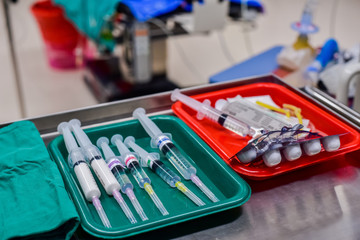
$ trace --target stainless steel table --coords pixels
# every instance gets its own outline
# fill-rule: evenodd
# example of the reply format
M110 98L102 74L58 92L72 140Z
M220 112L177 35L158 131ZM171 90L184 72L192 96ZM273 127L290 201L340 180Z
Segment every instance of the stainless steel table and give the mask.
M247 180L253 191L251 198L243 206L205 217L135 236L131 239L291 239L360 239L360 150L341 158L282 175L268 180L259 181ZM85 128L115 122L128 120L133 110L138 107L143 107L151 114L172 114L169 92L152 95L98 105L93 107L75 110L37 118L29 119L34 122L41 134L45 143L48 144L53 138L57 136L56 127L59 122L77 118L81 120ZM185 93L191 95L257 82L271 82L279 84L298 93L313 103L319 105L360 131L360 125L358 115L346 107L311 88L306 89L307 94L292 87L273 76L264 76L256 78L207 85L184 89ZM91 239L80 227L73 239Z

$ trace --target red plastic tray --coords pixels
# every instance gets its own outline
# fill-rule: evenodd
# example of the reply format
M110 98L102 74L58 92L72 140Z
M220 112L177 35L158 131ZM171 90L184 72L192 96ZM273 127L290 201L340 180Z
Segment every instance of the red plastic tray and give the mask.
M231 158L240 150L247 145L251 137L242 137L206 119L202 120L197 120L195 111L180 102L176 102L172 107L174 113L189 125L218 155L238 173L253 179L263 179L271 177L328 160L336 158L350 152L360 149L360 133L356 130L339 119L290 90L280 85L272 83L256 83L192 96L195 99L202 101L206 99L210 100L213 107L217 99L233 97L239 94L244 97L263 95L270 95L276 104L281 105L285 103L291 104L301 108L303 117L309 119L316 130L321 133L328 135L348 133L340 137L341 147L338 151L332 152L323 151L317 155L311 156L303 156L299 159L294 161L289 161L283 160L277 167L267 167L263 164L243 164Z

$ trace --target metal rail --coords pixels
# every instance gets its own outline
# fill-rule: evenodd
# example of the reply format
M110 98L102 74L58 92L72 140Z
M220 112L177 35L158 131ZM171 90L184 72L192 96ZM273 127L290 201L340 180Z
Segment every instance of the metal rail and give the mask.
M360 113L357 112L338 101L332 97L316 88L312 87L305 87L304 90L309 95L328 107L340 115L344 117L350 121L358 126L360 126Z

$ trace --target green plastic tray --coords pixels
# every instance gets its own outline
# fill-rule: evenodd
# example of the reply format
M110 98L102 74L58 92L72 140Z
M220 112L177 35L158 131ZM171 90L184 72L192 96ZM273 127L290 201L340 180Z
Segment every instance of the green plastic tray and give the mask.
M58 165L66 186L79 213L83 229L93 236L104 238L119 238L126 237L197 218L242 205L249 199L251 191L249 185L242 179L229 167L181 120L172 116L156 116L151 118L160 127L162 131L171 133L175 143L180 149L188 154L197 168L199 177L214 193L221 201L213 203L190 181L186 181L182 178L183 183L207 204L201 207L197 206L178 190L170 187L148 168L143 168L151 179L153 188L170 214L163 217L144 190L140 189L134 178L128 174L134 186L134 191L149 220L141 221L126 195L122 195L138 221L136 224L130 224L118 205L115 199L107 195L101 184L97 181L102 193L100 200L112 225L111 229L104 228L92 204L86 201L82 194L79 183L73 176L73 170L69 168L67 161L68 154L62 136L57 137L49 145L49 153ZM125 122L92 128L85 131L94 144L101 135L110 138L115 134L121 134L124 138L130 135L135 137L138 144L150 152L159 150L149 147L150 139L137 120ZM162 154L160 159L175 172L177 172ZM112 145L114 152L118 154L117 149Z

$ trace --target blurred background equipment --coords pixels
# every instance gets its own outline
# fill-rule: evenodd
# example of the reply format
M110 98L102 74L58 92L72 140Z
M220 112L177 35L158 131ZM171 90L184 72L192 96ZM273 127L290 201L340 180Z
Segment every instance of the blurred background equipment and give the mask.
M317 4L317 0L307 0L300 21L296 22L291 25L291 28L299 33L295 43L292 46L286 47L281 51L277 58L279 65L288 69L293 70L298 70L302 66L308 62L309 62L314 52L314 48L309 43L308 35L314 33L318 32L318 27L313 24L313 16L315 8Z
M284 0L266 2L266 15L261 2L232 0L224 1L209 0L199 1L124 1L114 0L97 2L81 0L69 1L60 0L46 1L33 0L29 1L3 0L0 10L3 14L0 23L7 30L0 37L0 69L4 76L0 97L0 102L9 102L1 107L8 113L1 116L0 121L7 121L24 117L36 116L83 107L87 107L102 102L148 94L178 87L186 87L231 80L265 74L274 73L292 86L299 87L309 84L340 100L338 91L346 80L340 80L346 66L358 62L357 45L360 34L349 26L360 19L356 11L360 6L358 1L352 0L345 2L337 0L303 0L291 2ZM308 34L307 45L306 52L308 57L296 71L279 66L276 56L289 44L294 49L293 40L300 36L299 32L308 20L308 29L321 30L315 34ZM355 74L348 86L348 99L342 102L353 105L357 79ZM60 27L42 28L40 19L45 17L59 20L46 20L50 24L68 21ZM331 50L326 42L332 38L339 45ZM328 62L318 59L327 52L332 57ZM55 28L60 37L45 38ZM312 82L308 77L308 67L313 67ZM56 8L62 9L62 14L58 15ZM292 50L295 59L297 55L298 51ZM63 36L71 32L71 38ZM291 31L291 24L297 31ZM52 6L40 7L47 4Z
M81 31L96 43L98 52L98 57L86 60L86 73L84 79L98 100L102 102L126 98L170 90L179 87L168 78L167 69L167 46L166 41L168 37L186 34L203 34L213 30L224 28L228 16L234 20L254 21L257 15L263 11L262 5L257 1L228 1L208 0L204 1L172 0L127 0L102 3L95 1L87 1L84 8L84 4L79 4L83 1L75 1L69 2L61 0L54 1L63 7L68 16L77 27ZM183 51L181 47L177 46L179 52ZM88 11L84 20L84 13ZM112 13L109 9L113 9Z
M62 8L53 4L50 0L45 1L39 1L34 4L31 9L32 13L36 19L43 37L45 50L50 66L59 69L71 69L82 66L83 63L82 58L82 53L86 44L86 40L77 30L65 17Z

